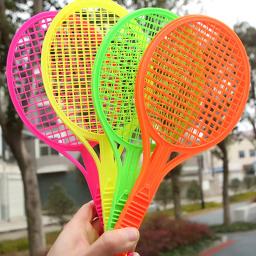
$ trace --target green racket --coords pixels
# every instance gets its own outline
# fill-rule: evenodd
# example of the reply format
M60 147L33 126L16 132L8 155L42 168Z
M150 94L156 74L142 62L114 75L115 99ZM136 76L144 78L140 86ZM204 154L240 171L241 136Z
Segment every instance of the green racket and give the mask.
M134 94L135 81L139 63L146 48L158 31L171 21L178 17L176 15L166 10L157 8L145 8L134 12L122 18L109 32L104 39L97 53L94 65L93 78L93 99L97 114L101 122L103 128L111 143L118 166L117 186L115 192L107 229L113 229L126 202L139 173L139 161L142 151L142 147L141 134L135 107ZM125 149L122 155L118 149L120 145Z

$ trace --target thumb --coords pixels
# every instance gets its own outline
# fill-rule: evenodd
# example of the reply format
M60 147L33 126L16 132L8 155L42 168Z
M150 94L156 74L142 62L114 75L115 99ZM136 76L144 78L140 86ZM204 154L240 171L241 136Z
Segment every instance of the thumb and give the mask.
M121 253L130 252L134 251L136 246L139 239L139 232L136 228L132 228L128 227L130 228L126 228L109 231L106 232L97 240L90 246L86 256L92 255L95 256L110 256L115 255Z

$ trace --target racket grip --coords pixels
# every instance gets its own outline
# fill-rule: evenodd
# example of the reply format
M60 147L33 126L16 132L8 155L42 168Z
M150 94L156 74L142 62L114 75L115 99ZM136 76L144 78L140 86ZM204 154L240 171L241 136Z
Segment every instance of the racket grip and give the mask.
M145 187L141 189L136 193L132 193L128 200L126 205L125 206L115 227L116 229L120 228L131 227L139 228L143 220L145 214L150 204L152 199L150 195L150 191L148 187Z
M103 220L106 228L109 218L111 209L112 207L113 197L115 189L114 183L110 181L106 183L108 184L101 190L101 193L102 206L103 214Z
M126 191L122 193L117 200L113 201L112 209L111 211L109 220L107 228L109 230L113 230L117 222L124 207L127 201L128 197L128 192Z

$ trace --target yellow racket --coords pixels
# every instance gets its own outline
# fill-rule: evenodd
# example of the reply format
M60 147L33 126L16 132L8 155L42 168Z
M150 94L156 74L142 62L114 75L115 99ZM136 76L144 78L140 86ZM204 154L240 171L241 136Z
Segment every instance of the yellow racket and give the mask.
M45 88L48 97L54 109L63 122L68 126L84 145L91 154L96 163L98 169L100 182L104 223L107 223L112 203L117 173L116 165L114 159L112 149L96 115L93 103L91 88L92 82L92 70L97 50L103 38L112 26L123 16L128 12L122 7L110 0L105 1L91 0L76 0L61 10L51 24L48 30L43 44L42 55L42 71ZM100 158L87 141L98 141L100 149Z

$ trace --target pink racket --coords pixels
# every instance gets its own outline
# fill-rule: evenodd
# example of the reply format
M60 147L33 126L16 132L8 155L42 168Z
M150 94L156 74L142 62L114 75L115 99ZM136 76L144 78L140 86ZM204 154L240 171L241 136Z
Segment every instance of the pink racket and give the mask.
M42 80L41 69L41 55L42 45L46 31L58 12L44 12L34 16L24 23L16 33L12 40L9 50L7 60L7 68L6 72L8 87L11 99L17 112L24 123L31 132L41 140L73 162L82 173L86 180L93 199L95 203L97 212L101 222L103 225L102 215L100 191L97 167L93 159L87 149L82 145L71 131L63 124L54 111L46 95ZM72 156L71 152L80 152L86 168L74 157ZM92 147L96 146L97 142L89 142Z

